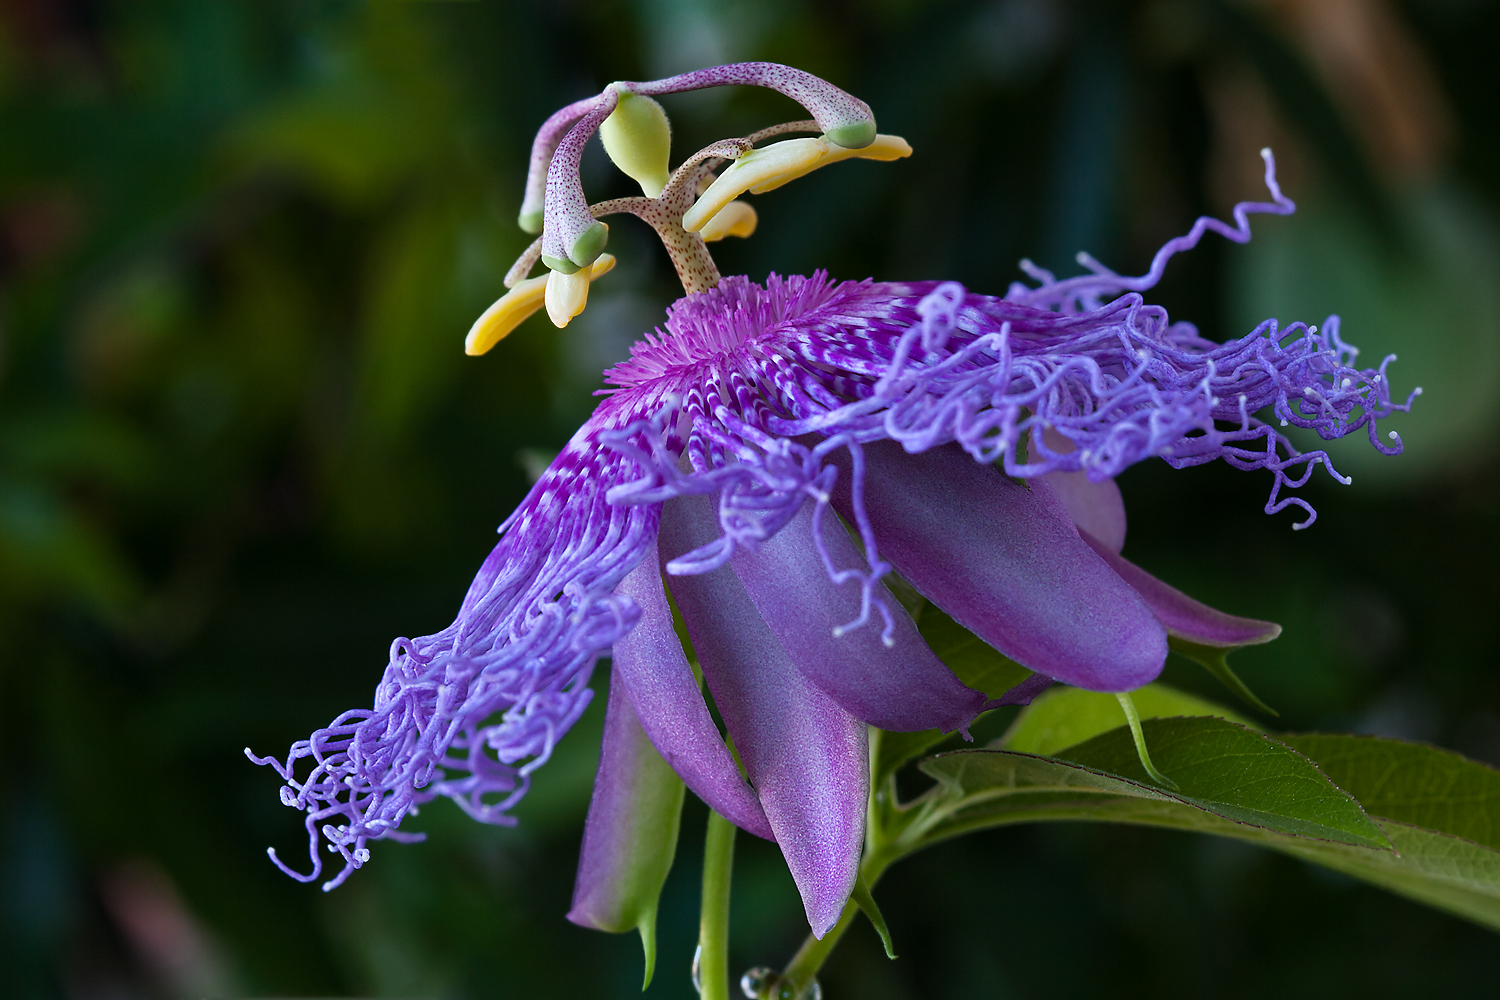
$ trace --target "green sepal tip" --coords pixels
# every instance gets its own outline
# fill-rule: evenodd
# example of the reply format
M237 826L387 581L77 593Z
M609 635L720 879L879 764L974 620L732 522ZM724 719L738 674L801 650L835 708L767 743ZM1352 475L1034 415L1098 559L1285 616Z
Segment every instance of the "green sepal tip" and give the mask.
M544 226L544 211L540 209L521 211L518 217L518 225L521 230L532 235L540 234Z
M857 874L856 881L852 891L851 898L870 921L880 938L887 958L893 960L897 958L889 929L868 887L862 871Z
M543 254L540 260L550 269L565 274L573 274L579 270L581 266L565 258L558 258Z
M1151 759L1146 744L1140 719L1129 693L1118 691L1115 695L1125 715L1140 763L1143 769L1151 780L1160 787L1174 791L1178 789L1177 784L1158 771Z
M608 239L608 225L596 220L575 239L569 250L569 258L579 267L588 267L596 260L606 247Z
M643 950L644 968L642 991L648 989L652 980L657 953L657 939L656 930L658 899L653 899L648 908L642 912L638 929Z
M1259 698L1234 672L1227 663L1227 656L1233 649L1201 645L1168 634L1168 643L1171 650L1197 663L1222 684L1244 702L1254 708L1273 717L1279 717L1279 713Z

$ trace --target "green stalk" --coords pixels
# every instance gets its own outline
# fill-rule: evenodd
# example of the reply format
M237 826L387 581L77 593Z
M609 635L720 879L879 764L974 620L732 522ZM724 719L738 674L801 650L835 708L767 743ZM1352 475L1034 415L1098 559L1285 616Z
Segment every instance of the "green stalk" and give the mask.
M706 835L700 918L700 935L698 955L695 963L699 993L703 1000L730 1000L728 958L728 943L731 882L736 826L710 809Z
M1115 695L1124 713L1143 769L1151 780L1160 787L1170 790L1178 790L1177 784L1158 771L1150 757L1139 715L1129 694L1125 692L1120 692Z

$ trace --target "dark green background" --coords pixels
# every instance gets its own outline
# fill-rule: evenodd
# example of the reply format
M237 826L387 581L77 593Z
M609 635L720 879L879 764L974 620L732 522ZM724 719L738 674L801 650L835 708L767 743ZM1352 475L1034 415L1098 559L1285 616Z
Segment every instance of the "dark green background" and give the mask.
M1352 489L1319 477L1303 492L1322 513L1309 533L1260 512L1269 478L1216 466L1176 473L1152 462L1124 474L1132 559L1222 608L1282 621L1284 637L1236 662L1287 725L1427 738L1500 764L1500 687L1495 660L1500 524L1494 383L1500 370L1496 4L1465 0L1366 5L1414 63L1377 59L1400 94L1430 68L1438 103L1415 116L1448 128L1412 155L1390 154L1380 116L1321 62L1338 39L1297 32L1289 3L561 1L550 4L12 0L0 5L0 877L0 994L22 998L344 995L488 997L635 996L639 946L565 923L603 698L538 776L514 829L479 827L442 802L422 813L426 845L376 844L372 864L329 896L277 874L263 850L301 851L298 815L278 805L275 775L246 763L241 747L274 754L346 708L368 704L391 638L444 627L503 518L526 491L526 463L558 447L590 409L599 374L676 294L664 253L627 220L611 233L619 268L596 287L589 311L562 334L535 318L483 360L463 357L461 338L526 240L514 226L531 132L552 109L604 85L732 59L777 59L821 74L864 98L917 155L896 165L846 164L759 199L760 232L715 251L725 273L829 271L844 278L953 278L1001 294L1023 255L1071 274L1080 247L1123 271L1142 271L1157 245L1236 196L1257 198L1255 144L1275 139L1300 216L1261 220L1248 250L1215 239L1174 265L1153 298L1217 338L1245 333L1263 315L1315 321L1340 310L1348 341L1401 352L1394 383L1429 389L1405 430L1411 455L1378 463L1351 455ZM1159 832L1073 826L1007 830L949 844L897 867L877 890L902 958L887 963L868 927L857 927L826 969L826 997L1490 996L1500 955L1495 935L1367 887L1251 848ZM734 905L734 968L784 962L806 926L775 849L742 836ZM661 914L662 954L651 996L688 996L703 808L692 802ZM801 114L775 94L742 91L671 99L678 153ZM592 198L627 193L627 183L593 155L584 174ZM1173 660L1167 679L1213 695L1194 667Z

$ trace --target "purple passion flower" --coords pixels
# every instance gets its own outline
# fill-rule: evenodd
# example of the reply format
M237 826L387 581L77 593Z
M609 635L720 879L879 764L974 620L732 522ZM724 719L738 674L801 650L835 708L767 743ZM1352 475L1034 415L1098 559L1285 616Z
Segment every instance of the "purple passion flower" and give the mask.
M533 158L532 192L543 191L544 234L511 273L512 291L477 324L469 349L478 354L542 304L563 324L581 308L576 292L608 268L593 217L626 210L661 232L689 291L606 377L603 401L504 523L451 625L437 634L395 640L372 707L348 711L270 764L283 776L282 802L305 813L312 872L283 871L305 882L321 877L320 836L344 864L325 890L368 861L370 840L420 838L398 829L409 812L442 795L482 822L508 824L534 773L588 706L593 665L612 648L613 672L601 762L570 919L616 930L610 899L630 873L642 756L654 750L694 793L742 829L780 844L817 936L835 924L857 878L869 781L867 729L963 731L984 709L1027 700L1052 681L1117 693L1151 682L1163 667L1169 634L1220 648L1269 640L1279 627L1210 610L1122 558L1126 516L1113 476L1147 457L1181 468L1218 459L1274 477L1266 512L1310 505L1282 489L1303 485L1320 462L1340 481L1324 451L1300 453L1275 426L1297 425L1331 439L1365 428L1376 449L1399 452L1376 436L1376 419L1411 405L1392 402L1384 367L1359 369L1332 316L1320 328L1268 320L1242 338L1218 345L1144 300L1170 258L1212 230L1240 243L1249 238L1248 212L1290 213L1266 154L1271 203L1237 205L1234 226L1206 218L1161 249L1145 277L1124 278L1081 256L1090 273L1063 281L1026 264L1036 286L1014 284L1002 298L972 293L954 282L835 281L826 275L718 278L700 233L744 190L768 189L807 170L808 157L847 156L834 133L890 151L906 144L876 134L867 107L813 77L770 64L740 64L648 84L618 84L548 120ZM709 146L668 178L649 94L727 82L778 85L820 118ZM997 699L968 688L933 654L883 580L893 570L931 603L1034 675ZM637 118L605 136L610 155L640 181L648 196L588 206L576 184L577 155L599 125L627 106ZM674 623L663 575L738 760L717 727ZM801 129L822 129L819 147L784 151L754 141ZM540 256L553 268L548 278L522 280ZM733 159L716 182L708 171Z

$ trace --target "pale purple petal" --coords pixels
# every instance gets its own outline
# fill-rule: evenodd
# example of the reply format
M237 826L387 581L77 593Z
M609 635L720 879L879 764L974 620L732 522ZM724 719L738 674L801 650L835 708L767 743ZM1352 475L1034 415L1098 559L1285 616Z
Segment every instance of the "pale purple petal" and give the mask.
M1054 471L1041 477L1052 487L1075 524L1116 552L1122 550L1126 535L1126 512L1119 488L1112 477L1092 482L1084 472ZM1069 454L1076 450L1074 444L1050 427L1043 431L1043 440L1046 448L1057 454ZM1034 449L1028 457L1032 461L1045 461L1045 456Z
M1077 686L1100 691L1126 691L1150 682L1160 673L1167 651L1164 631L1143 600L1084 544L1050 487L1041 481L1017 482L950 445L912 456L888 441L865 446L864 506L883 559L888 559L913 586L961 624L1027 668ZM834 498L841 512L851 509L851 496L840 488Z
M868 778L867 727L810 683L796 667L755 608L734 572L726 566L707 573L672 578L671 586L713 696L761 802L800 893L813 934L819 938L836 923L853 888L863 844ZM666 504L661 535L663 556L694 549L714 537L718 524L711 497L684 497Z
M855 717L889 731L963 730L985 706L985 696L964 686L929 649L904 609L880 586L890 618L890 645L884 643L879 611L863 609L875 621L835 636L835 631L862 618L861 588L851 579L841 586L831 585L813 538L814 503L807 502L789 524L755 551L739 551L730 563L759 612L803 675ZM820 533L832 565L845 570L865 564L834 513L824 508Z
M775 839L755 792L744 780L713 721L673 626L671 611L664 592L655 541L644 559L619 586L617 593L631 598L640 610L640 620L630 633L615 643L613 651L614 673L630 692L644 730L657 750L695 793L721 815L747 831L768 839Z
M584 832L572 904L566 918L578 925L614 932L625 932L655 919L657 901L674 857L683 797L683 783L652 746L639 722L630 697L616 670L612 677L599 764Z
M1281 626L1275 623L1229 615L1199 602L1158 579L1109 549L1106 545L1083 531L1081 536L1117 574L1143 597L1160 622L1171 634L1198 644L1219 647L1235 647L1269 642L1281 633Z

